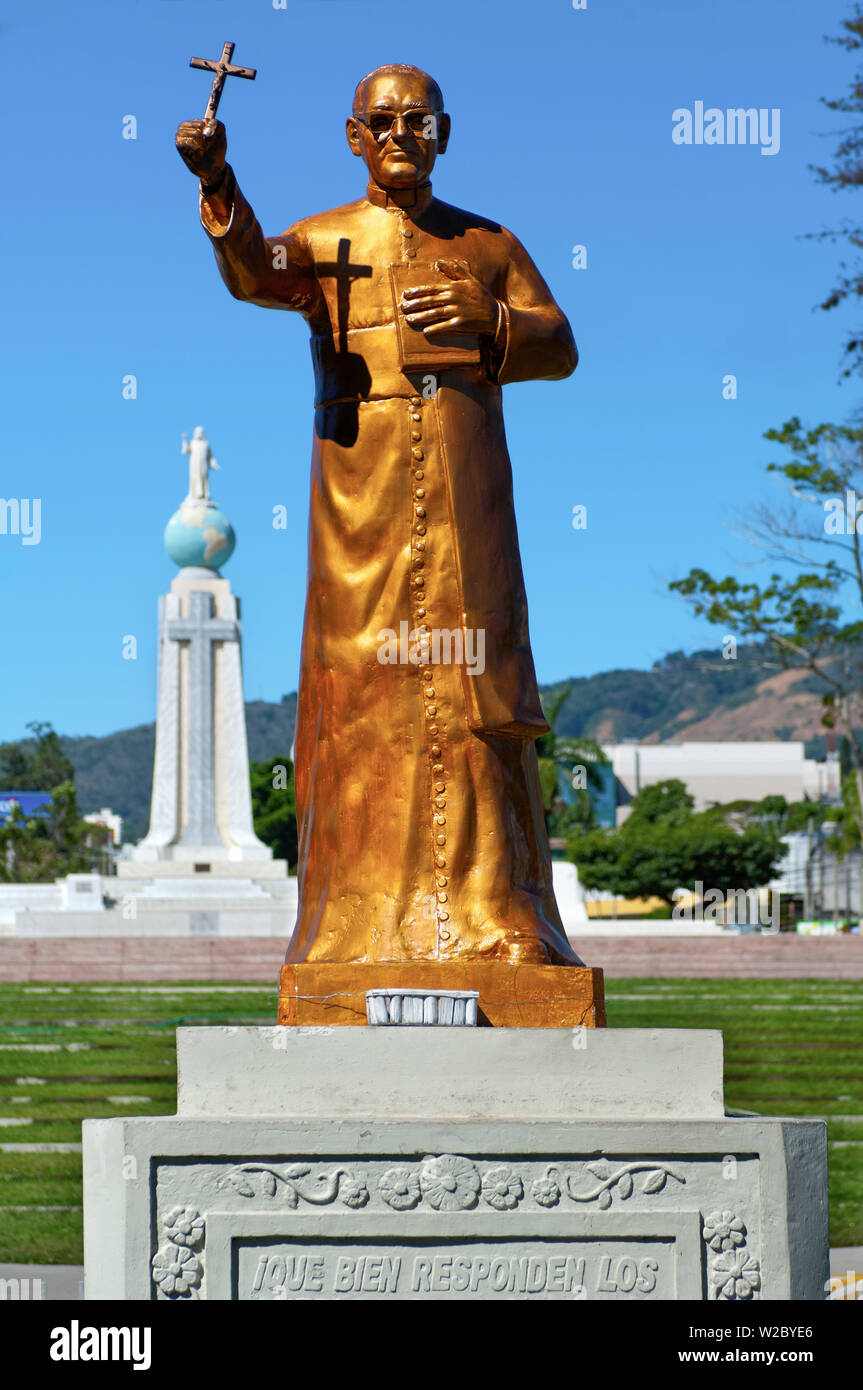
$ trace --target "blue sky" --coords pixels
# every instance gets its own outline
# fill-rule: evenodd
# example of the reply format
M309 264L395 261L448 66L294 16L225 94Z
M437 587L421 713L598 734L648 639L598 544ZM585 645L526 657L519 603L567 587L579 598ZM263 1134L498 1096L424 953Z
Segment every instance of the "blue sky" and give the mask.
M229 81L222 105L232 163L267 232L362 194L364 171L345 145L344 121L357 78L384 61L415 62L437 76L453 119L453 141L434 178L440 197L504 222L527 246L572 322L583 360L571 381L508 386L505 406L536 664L541 681L652 662L668 650L718 644L720 634L694 620L666 584L696 564L725 572L747 555L726 526L732 514L772 495L764 465L775 455L761 434L796 413L809 421L846 418L859 404L859 388L837 383L843 312L812 312L833 281L840 252L802 237L857 213L852 197L819 189L807 166L829 159L837 120L818 99L846 92L853 60L824 40L851 8L831 0L593 0L580 12L567 0L435 0L433 7L386 0L237 0L90 0L82 7L47 1L9 14L4 24L3 437L0 497L42 498L42 541L0 534L0 739L21 736L28 719L50 720L60 732L101 734L154 718L156 607L175 570L162 549L162 529L186 490L179 435L203 423L221 466L213 492L237 529L237 550L224 571L243 600L246 698L276 699L296 687L304 594L312 385L303 320L235 303L224 290L196 214L196 186L172 147L177 122L204 113L210 79L187 66L190 55L215 57L229 37L238 63L258 68L256 83ZM781 109L781 150L771 157L754 147L675 145L671 112L696 103ZM288 506L288 530L272 530L272 508ZM722 377L738 377L738 400L723 400ZM588 246L587 269L572 269L572 247ZM587 505L587 530L572 529L572 508ZM123 400L122 379L137 376L138 399ZM137 637L138 660L123 660L123 638ZM136 117L137 139L122 139L124 116Z

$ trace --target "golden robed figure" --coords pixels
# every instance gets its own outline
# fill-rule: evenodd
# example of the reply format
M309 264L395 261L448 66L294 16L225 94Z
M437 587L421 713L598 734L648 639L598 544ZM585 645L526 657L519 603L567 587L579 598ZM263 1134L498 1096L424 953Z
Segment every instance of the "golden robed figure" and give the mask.
M230 294L259 307L295 311L309 323L315 383L307 593L296 730L296 783L299 826L298 917L282 974L282 1022L365 1022L362 989L389 985L480 989L481 1018L499 1024L602 1023L601 972L584 969L567 941L555 900L534 739L546 730L531 653L501 397L505 382L568 377L578 358L569 324L520 241L498 224L435 198L429 178L449 139L450 124L437 83L418 68L392 64L373 71L356 89L346 138L370 175L363 198L296 222L279 236L265 237L226 160L225 126L212 118L182 123L176 137L180 154L201 182L199 211Z

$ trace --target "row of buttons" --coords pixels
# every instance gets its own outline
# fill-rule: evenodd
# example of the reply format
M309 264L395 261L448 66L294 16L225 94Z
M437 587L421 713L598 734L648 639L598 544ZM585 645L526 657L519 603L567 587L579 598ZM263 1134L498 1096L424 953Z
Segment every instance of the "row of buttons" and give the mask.
M406 243L410 242L414 235L413 229L403 211L399 220L399 230ZM417 252L412 246L406 245L404 249L408 259L412 259L416 258Z
M434 848L437 932L439 941L444 943L450 940L446 868L446 786L442 746L446 728L441 722L432 665L421 665L419 669L428 733L434 741L430 747L433 780L432 813ZM424 571L427 548L427 499L422 442L422 397L414 396L409 399L413 507L414 515L412 534L412 590L416 600L417 633L429 633Z

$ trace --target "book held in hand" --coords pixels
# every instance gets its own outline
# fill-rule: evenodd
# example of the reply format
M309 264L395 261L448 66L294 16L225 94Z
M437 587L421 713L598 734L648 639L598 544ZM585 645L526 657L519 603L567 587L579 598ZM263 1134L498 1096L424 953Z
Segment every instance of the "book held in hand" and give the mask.
M408 324L400 305L402 295L405 290L427 285L447 287L456 282L432 263L413 262L409 264L391 264L389 269L399 350L399 366L402 371L410 372L426 368L430 369L480 364L481 359L479 335L475 334L443 334L436 332L432 337ZM466 262L457 262L467 268Z

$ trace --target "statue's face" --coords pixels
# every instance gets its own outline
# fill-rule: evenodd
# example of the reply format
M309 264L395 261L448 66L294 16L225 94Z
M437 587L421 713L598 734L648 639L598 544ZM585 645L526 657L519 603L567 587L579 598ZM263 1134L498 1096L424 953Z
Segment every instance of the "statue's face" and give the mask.
M450 118L442 112L426 81L416 74L381 74L373 76L363 90L363 110L347 119L347 138L353 153L364 160L374 183L387 188L412 188L427 182L438 154L444 152L449 136Z

